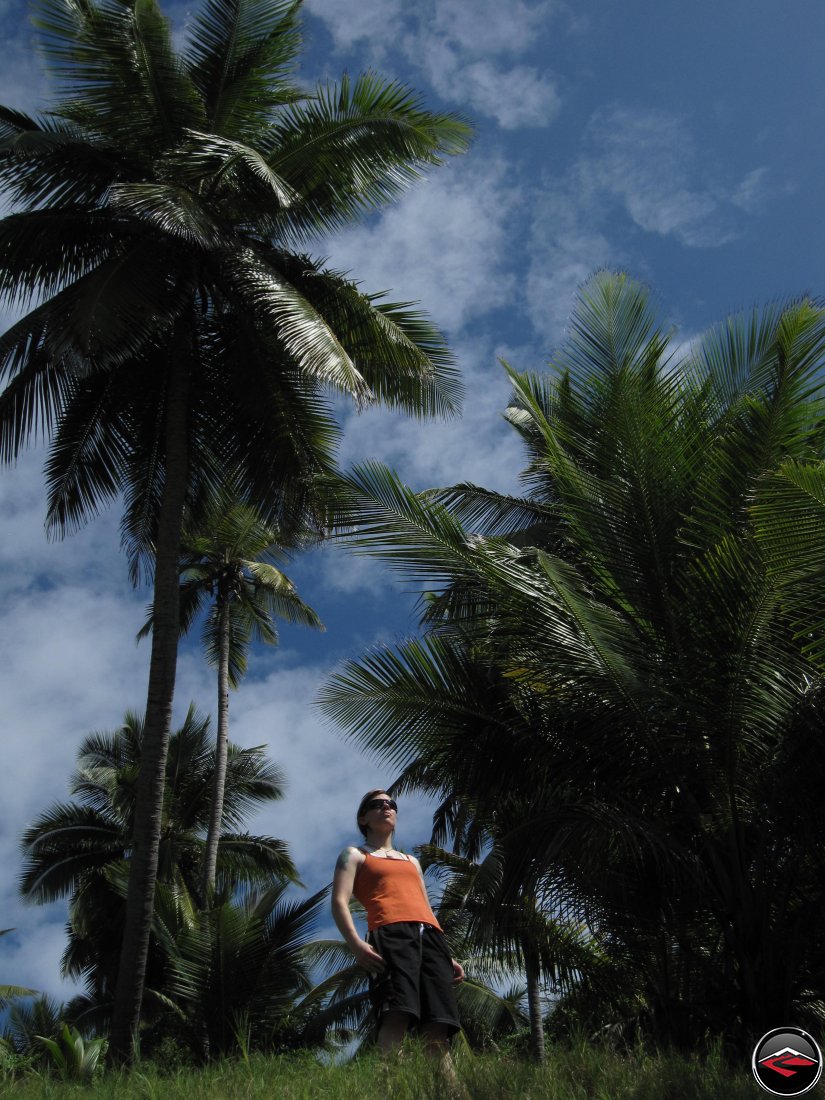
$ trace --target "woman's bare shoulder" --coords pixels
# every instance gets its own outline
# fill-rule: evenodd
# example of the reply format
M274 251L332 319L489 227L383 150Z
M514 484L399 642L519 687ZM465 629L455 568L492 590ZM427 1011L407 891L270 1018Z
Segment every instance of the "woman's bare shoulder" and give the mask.
M345 870L353 865L357 866L364 862L365 858L365 853L358 848L350 845L342 849L336 861L336 870Z

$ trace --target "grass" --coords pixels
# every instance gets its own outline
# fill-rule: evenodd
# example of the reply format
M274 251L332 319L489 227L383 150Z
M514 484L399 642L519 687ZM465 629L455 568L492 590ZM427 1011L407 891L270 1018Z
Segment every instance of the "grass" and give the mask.
M706 1059L639 1051L623 1055L583 1043L572 1046L550 1048L546 1065L540 1067L505 1054L461 1055L456 1058L457 1075L465 1091L458 1094L450 1089L437 1066L414 1047L386 1063L372 1053L340 1066L321 1065L312 1055L252 1056L246 1061L226 1061L202 1070L180 1069L167 1075L151 1063L143 1063L130 1072L114 1071L103 1074L92 1086L65 1084L47 1077L31 1076L0 1082L0 1095L15 1100L163 1100L353 1100L389 1096L396 1100L444 1100L457 1094L469 1100L500 1100L512 1097L521 1100L743 1100L767 1097L752 1077L749 1060L737 1068L714 1054ZM815 1100L825 1097L821 1085L806 1095Z

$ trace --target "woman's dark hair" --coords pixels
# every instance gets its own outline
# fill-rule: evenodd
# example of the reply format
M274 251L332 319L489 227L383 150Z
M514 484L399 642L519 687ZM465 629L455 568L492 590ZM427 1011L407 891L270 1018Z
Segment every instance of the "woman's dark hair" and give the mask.
M360 819L365 811L366 804L375 797L380 794L388 794L384 788L378 788L367 792L360 801L356 817L357 827L366 840L367 835L367 831L361 823Z

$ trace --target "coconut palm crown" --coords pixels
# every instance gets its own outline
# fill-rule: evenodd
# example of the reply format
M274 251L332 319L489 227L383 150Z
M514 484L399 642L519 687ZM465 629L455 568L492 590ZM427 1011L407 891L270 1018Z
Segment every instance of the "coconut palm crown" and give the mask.
M85 982L90 1002L109 1008L114 992L124 915L123 886L128 865L136 803L136 782L144 738L142 720L128 711L120 728L111 732L89 734L79 746L77 768L70 781L71 801L52 804L26 830L21 841L24 859L20 880L20 893L29 901L42 905L63 897L69 897L68 944L62 959L62 974ZM216 755L210 739L209 720L190 707L181 727L172 735L167 760L158 879L176 893L196 894L210 816ZM228 745L224 805L224 830L219 839L217 863L220 885L224 890L298 880L284 841L241 831L248 812L283 795L283 777L259 748L244 749ZM163 962L156 949L151 968L155 980Z

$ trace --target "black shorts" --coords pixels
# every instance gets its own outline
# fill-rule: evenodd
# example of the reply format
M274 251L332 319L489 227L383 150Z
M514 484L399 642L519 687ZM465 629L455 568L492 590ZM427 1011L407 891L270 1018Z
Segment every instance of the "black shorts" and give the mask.
M454 976L450 954L443 933L437 929L415 922L400 922L379 927L368 934L368 941L384 959L385 971L370 979L370 993L377 1015L390 1011L404 1012L414 1018L419 1024L436 1023L445 1025L450 1036L460 1029L453 983Z

